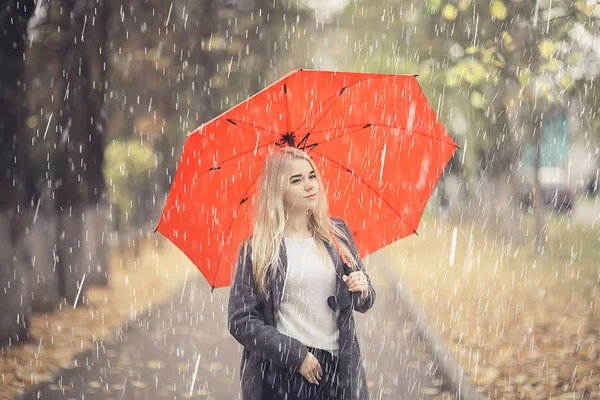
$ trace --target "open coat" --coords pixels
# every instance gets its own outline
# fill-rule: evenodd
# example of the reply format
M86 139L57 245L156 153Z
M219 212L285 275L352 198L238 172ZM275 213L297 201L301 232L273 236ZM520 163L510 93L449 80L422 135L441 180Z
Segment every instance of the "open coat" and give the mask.
M307 347L294 338L281 334L276 327L276 318L281 300L286 275L279 273L278 268L273 268L268 284L270 296L265 300L259 295L252 272L251 248L249 244L245 259L243 259L243 247L240 253L230 293L228 308L228 328L233 337L244 346L240 369L242 400L260 400L262 395L262 385L266 366L268 362L295 372L299 371L308 351ZM339 340L339 387L342 399L362 400L369 398L359 344L356 337L354 316L351 308L343 306L351 302L351 292L342 280L343 272L342 262L335 246L325 243L336 269L336 286L337 300L341 310L338 315ZM349 246L361 270L366 276L369 283L369 296L355 305L354 310L364 313L373 306L376 294L357 251L352 235L345 221L340 218L332 217L332 221L343 230L350 240ZM282 241L279 260L287 273L287 257L285 245ZM344 241L343 237L337 240Z

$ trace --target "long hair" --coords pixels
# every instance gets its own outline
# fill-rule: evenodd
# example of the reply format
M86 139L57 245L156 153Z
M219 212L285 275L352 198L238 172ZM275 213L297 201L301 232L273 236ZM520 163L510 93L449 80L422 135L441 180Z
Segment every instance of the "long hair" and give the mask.
M272 151L266 158L258 181L251 232L245 247L249 241L252 248L251 260L253 273L259 294L265 298L270 297L267 288L268 277L274 267L279 265L279 251L283 238L283 232L287 218L283 199L287 186L291 166L293 159L303 159L309 162L314 170L319 187L316 206L308 214L308 222L309 232L314 238L327 266L334 269L333 263L325 247L324 242L333 245L331 233L345 240L338 240L341 251L353 271L357 270L357 261L344 241L348 242L348 238L342 229L333 224L328 213L328 205L321 176L313 160L307 153L294 147L285 146ZM278 270L283 273L281 265ZM246 253L242 259L246 260Z

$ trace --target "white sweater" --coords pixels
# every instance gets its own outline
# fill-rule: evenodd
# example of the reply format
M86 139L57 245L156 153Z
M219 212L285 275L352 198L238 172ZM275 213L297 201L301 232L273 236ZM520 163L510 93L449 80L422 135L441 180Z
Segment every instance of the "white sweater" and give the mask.
M327 305L327 298L335 294L336 276L333 267L333 263L325 263L314 238L299 239L293 238L283 238L286 246L288 263L281 304L277 316L277 328L281 333L295 338L306 346L326 350L337 356L339 347L338 342L339 331L337 325L337 314Z

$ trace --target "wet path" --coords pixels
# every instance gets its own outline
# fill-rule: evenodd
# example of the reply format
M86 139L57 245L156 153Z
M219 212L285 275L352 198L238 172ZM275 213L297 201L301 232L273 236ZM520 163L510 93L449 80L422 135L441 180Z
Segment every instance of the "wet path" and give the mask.
M60 370L55 376L55 382L37 385L20 398L24 400L43 399L53 400L76 399L94 400L117 399L240 399L239 369L242 347L228 334L226 327L229 288L217 290L211 295L209 286L202 280L188 282L181 294L171 302L148 312L145 317L129 322L116 330L114 339L109 342L99 343L95 349L81 353L74 359L73 368ZM407 319L408 313L398 305L395 279L383 268L378 266L375 255L367 267L378 294L375 306L366 314L356 313L357 329L372 399L438 399L442 382L437 364L431 361L423 342L415 333L414 324Z

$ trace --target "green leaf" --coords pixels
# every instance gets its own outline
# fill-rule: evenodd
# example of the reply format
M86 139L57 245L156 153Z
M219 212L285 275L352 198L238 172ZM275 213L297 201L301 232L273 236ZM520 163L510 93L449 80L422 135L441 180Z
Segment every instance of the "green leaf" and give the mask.
M428 0L427 4L429 12L432 14L436 14L440 9L442 5L442 0Z
M573 51L567 56L566 61L569 66L573 66L577 65L581 63L583 59L582 54L578 51Z
M518 77L519 83L520 83L522 87L526 87L529 83L532 77L532 73L530 69L528 67L527 69L523 69L519 70Z
M431 58L424 60L421 65L420 76L424 79L429 79L434 70L436 62L436 60L432 58Z
M490 64L493 62L494 54L497 50L498 49L494 46L487 49L483 49L482 54L482 62L485 64Z
M455 67L451 67L453 68L448 69L445 76L445 83L447 87L457 87L461 84L462 79L460 71Z

